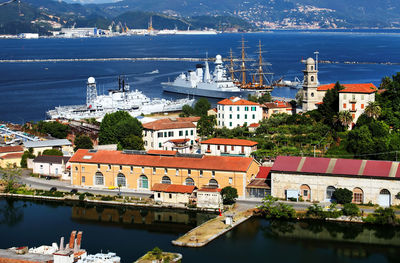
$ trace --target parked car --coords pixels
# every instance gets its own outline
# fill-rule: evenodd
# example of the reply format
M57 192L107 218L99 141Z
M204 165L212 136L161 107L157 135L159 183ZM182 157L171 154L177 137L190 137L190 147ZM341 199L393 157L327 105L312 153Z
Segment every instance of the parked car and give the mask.
M50 190L50 192L54 192L58 190L57 189L56 187L51 187Z
M72 194L77 194L78 192L78 190L74 188L75 189L73 189L69 192Z

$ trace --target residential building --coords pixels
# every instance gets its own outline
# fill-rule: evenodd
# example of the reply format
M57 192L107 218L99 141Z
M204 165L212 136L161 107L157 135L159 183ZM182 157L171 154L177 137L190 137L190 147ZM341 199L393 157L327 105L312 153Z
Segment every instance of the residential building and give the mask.
M244 156L249 157L252 152L257 150L257 144L259 143L253 141L241 139L237 139L215 138L210 139L206 140L200 142L201 146L201 153L208 155L225 155Z
M303 200L325 202L331 201L333 192L339 188L346 188L353 192L353 203L369 203L378 204L383 207L400 204L400 200L395 197L400 191L400 173L399 162L385 161L362 160L327 158L300 157L286 156L278 156L271 170L271 192L272 196L279 198L295 197L300 196Z
M215 188L202 188L197 190L197 201L196 203L198 208L219 209L223 209L223 202L221 193L221 189Z
M246 197L249 198L257 198L261 199L265 197L266 196L271 194L271 180L270 173L271 167L261 166L260 165L259 170L259 171L255 178L250 181L246 188Z
M257 123L263 119L263 113L261 105L257 103L242 99L238 97L232 97L218 102L217 111L217 127L221 128L224 127L231 129L240 126L240 127L246 125L248 126L253 123Z
M363 114L367 105L371 102L375 102L375 93L378 89L371 83L367 83L363 84L347 84L343 85L345 88L339 91L339 111L343 111L347 110L351 113L353 120L353 125L356 123L361 114Z
M20 166L21 158L23 154L23 147L21 146L6 146L4 147L0 147L0 166L1 168L14 167L18 167Z
M184 205L188 205L192 199L193 201L195 197L194 194L194 190L197 188L193 185L184 185L170 184L170 180L169 183L163 182L165 183L157 183L153 185L151 189L154 193L154 200L157 202L161 202L165 204Z
M154 149L157 150L176 150L183 153L189 153L195 144L197 137L197 128L196 130L197 123L200 117L184 117L180 118L167 118L161 119L143 124L143 134L144 146L146 150Z
M256 130L260 125L259 123L254 123L250 124L248 128L249 128L249 132L250 132L254 133Z
M72 176L71 181L72 185L104 188L121 185L124 188L133 189L141 191L149 192L156 183L166 183L182 185L192 185L198 188L208 187L221 188L227 186L231 186L237 189L239 197L244 197L246 184L258 173L259 165L256 161L249 157L219 156L212 156L192 154L183 154L169 151L164 154L163 151L152 152L136 151L100 151L79 149L70 160Z
M263 118L269 118L274 114L286 113L287 114L292 115L293 111L293 107L292 106L289 102L276 100L275 101L263 104L262 106L263 110Z
M70 157L58 156L57 156L40 155L33 159L33 173L42 176L60 177L65 180L70 179L70 175L68 167L69 167L68 160L69 162Z
M52 149L56 149L62 151L65 156L72 156L74 152L73 149L72 144L69 140L65 139L52 139L54 140L34 141L28 141L24 142L24 148L28 151L31 147L33 150L33 154L37 156L37 155L41 154L45 150Z

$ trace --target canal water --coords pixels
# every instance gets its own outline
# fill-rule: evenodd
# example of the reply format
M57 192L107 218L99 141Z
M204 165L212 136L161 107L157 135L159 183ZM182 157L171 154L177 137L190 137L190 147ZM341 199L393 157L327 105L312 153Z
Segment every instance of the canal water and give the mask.
M120 208L73 204L63 204L52 202L38 202L0 199L0 248L26 245L32 247L59 241L62 235L68 240L70 232L74 230L83 231L82 247L92 253L112 251L121 256L124 262L132 262L146 252L157 246L166 251L183 253L183 262L327 262L399 262L400 254L400 229L391 227L369 227L364 225L317 222L299 222L269 221L259 218L251 219L202 248L184 248L172 246L171 241L196 226L215 216L211 214L168 210Z

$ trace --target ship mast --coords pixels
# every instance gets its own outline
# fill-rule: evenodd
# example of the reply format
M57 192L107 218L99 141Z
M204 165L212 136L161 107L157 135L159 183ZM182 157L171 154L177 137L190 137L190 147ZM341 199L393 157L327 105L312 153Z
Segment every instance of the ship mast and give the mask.
M246 83L246 74L245 57L245 42L243 36L242 39L241 44L242 42L241 49L241 67L240 71L242 72L242 81L241 83L243 87Z
M259 41L259 66L258 70L259 78L259 87L262 87L263 85L263 73L262 64L263 66L262 61L262 53L261 46L262 48L261 41L260 39Z
M233 82L235 78L234 77L234 68L233 57L233 53L231 47L230 49L230 67L231 79Z

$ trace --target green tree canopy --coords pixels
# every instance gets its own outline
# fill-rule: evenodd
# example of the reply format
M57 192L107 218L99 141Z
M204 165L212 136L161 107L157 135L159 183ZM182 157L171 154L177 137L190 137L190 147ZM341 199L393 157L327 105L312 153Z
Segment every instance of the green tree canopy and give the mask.
M216 120L215 116L202 116L198 122L197 125L197 131L200 136L205 137L211 136L214 132L214 127L216 124Z
M93 149L93 143L89 136L85 135L78 135L75 139L74 143L75 145L74 151L77 151L79 149Z
M345 188L337 188L334 192L332 197L340 204L344 204L351 203L352 199L353 199L353 195L352 191L349 190Z
M338 114L339 110L339 91L343 89L343 85L342 87L338 81L333 88L328 90L325 95L323 99L323 103L319 106L318 111L320 112L324 119L324 123L332 127L334 126L334 116Z
M63 154L60 150L54 149L46 149L48 150L44 150L42 153L42 155L58 156L63 156Z
M68 126L55 121L47 122L43 121L39 121L38 124L38 130L39 132L51 135L51 136L59 139L63 139L67 137L69 131L69 127Z
M197 116L206 116L208 111L211 107L211 105L207 98L201 98L195 103L194 110L194 111Z
M223 199L223 203L229 205L235 203L235 201L238 196L237 189L230 186L226 186L221 190L221 194Z

